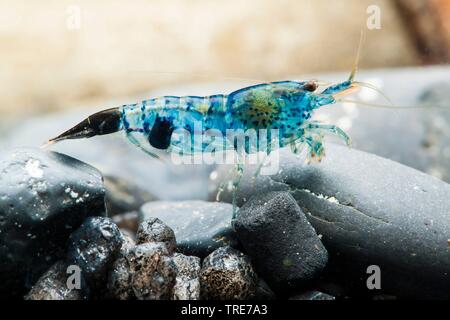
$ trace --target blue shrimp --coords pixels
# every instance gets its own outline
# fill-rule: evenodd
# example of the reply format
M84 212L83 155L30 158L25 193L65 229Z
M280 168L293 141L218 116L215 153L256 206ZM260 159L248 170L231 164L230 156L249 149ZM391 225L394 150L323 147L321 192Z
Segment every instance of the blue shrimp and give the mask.
M349 94L361 85L353 80L356 67L347 81L331 86L318 93L318 83L314 81L285 81L260 84L240 89L228 95L221 94L203 97L195 96L165 96L102 111L90 116L77 125L49 141L53 143L69 139L87 138L123 131L131 143L153 157L158 157L157 150L178 151L184 154L193 154L206 151L207 145L203 144L199 145L188 143L174 134L177 130L182 129L193 137L204 135L211 129L217 130L225 136L227 130L278 130L278 145L269 145L265 151L269 154L275 149L290 146L294 153L299 153L303 145L307 146L309 159L320 161L325 154L322 140L325 133L331 133L341 138L347 145L351 145L351 140L344 131L334 125L318 123L311 120L313 112L320 107L336 103L340 97ZM237 176L233 183L233 197L234 217L236 214L236 193L243 171L242 164L236 164ZM222 143L221 149L235 148L234 143ZM245 152L250 153L253 151L246 147Z
M299 143L306 143L311 157L320 159L325 153L317 135L323 133L332 133L343 139L346 144L350 145L350 138L338 127L311 121L311 117L315 109L338 102L338 98L352 92L361 85L353 80L353 72L349 80L330 86L320 93L315 93L319 85L314 81L303 82L291 81L283 81L260 84L240 89L228 95L221 94L203 97L195 96L165 96L102 111L90 116L77 125L49 141L53 143L69 139L88 138L123 131L128 139L135 145L152 156L157 157L155 150L173 151L181 149L185 155L206 151L207 143L197 147L190 144L183 145L180 139L174 139L173 132L181 128L192 136L205 135L210 130L219 130L225 137L227 130L278 130L280 139L279 146L270 146L268 153L279 147L292 146ZM247 147L246 152L251 153Z

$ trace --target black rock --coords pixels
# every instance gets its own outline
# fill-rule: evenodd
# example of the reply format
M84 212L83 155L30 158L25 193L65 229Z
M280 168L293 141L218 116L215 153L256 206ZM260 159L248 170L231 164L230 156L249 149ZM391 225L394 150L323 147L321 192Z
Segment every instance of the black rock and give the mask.
M139 223L149 218L156 217L163 221L174 231L177 241L177 250L183 254L204 257L219 247L226 245L236 246L237 242L235 233L231 226L232 212L232 206L228 204L199 201L185 201L181 202L152 202L148 203L141 208L139 216Z
M131 280L131 284L135 297L140 300L167 300L171 298L171 294L176 280L176 266L164 243L157 243L151 242L138 245L129 251L126 257L132 275Z
M186 256L179 253L174 253L173 260L176 266L177 273L176 280L173 290L172 295L172 300L200 300L200 271L201 269L200 258L192 256Z
M450 185L430 176L392 161L342 146L326 144L327 157L319 164L309 165L286 150L281 152L280 159L281 167L279 173L273 176L260 176L254 181L253 176L254 168L247 167L238 194L238 203L242 204L253 195L256 189L260 193L272 191L289 191L293 196L317 232L323 236L323 241L330 255L329 270L338 273L337 278L345 279L346 286L352 284L367 292L366 281L369 276L366 269L371 265L377 265L381 268L382 289L387 293L402 297L435 298L450 298L450 256L448 252L448 240L450 232ZM225 191L223 199L230 201L231 195Z
M25 300L82 300L84 297L81 291L76 289L69 289L67 285L68 274L67 273L67 264L63 261L58 261L46 272L42 275L30 291L25 297Z
M249 255L258 274L275 290L284 292L316 279L327 263L328 254L317 234L289 192L272 192L254 196L240 208L235 225L236 232L245 252Z
M148 218L139 224L139 227L136 236L136 240L137 244L140 244L150 242L163 242L166 246L170 254L174 252L177 246L177 244L175 236L174 231L170 228L163 222L157 218Z
M276 295L264 280L260 278L254 295L252 299L255 300L259 301L264 300L274 300L276 299Z
M97 217L90 217L71 235L68 241L67 256L67 260L68 264L78 266L81 270L81 274L88 287L83 289L90 294L100 291L104 288L108 271L111 266L120 252L124 239L118 227L109 218Z
M255 294L258 282L258 278L254 271L249 258L242 253L228 246L217 249L204 259L200 274L201 292L202 298L214 300L244 300L252 298Z
M289 300L335 300L335 297L332 296L328 294L318 291L310 291L305 293L291 297Z
M95 169L79 161L64 155L52 152L47 152L37 149L17 149L8 151L3 151L0 155L0 245L0 297L22 296L27 288L34 284L41 274L47 270L54 262L65 257L64 251L68 237L72 231L79 227L86 217L105 214L105 206L104 201L105 193L101 174Z
M156 197L144 189L124 178L110 176L106 176L104 180L106 191L106 204L108 216L112 217L116 215L139 210L142 205L148 202L158 200Z

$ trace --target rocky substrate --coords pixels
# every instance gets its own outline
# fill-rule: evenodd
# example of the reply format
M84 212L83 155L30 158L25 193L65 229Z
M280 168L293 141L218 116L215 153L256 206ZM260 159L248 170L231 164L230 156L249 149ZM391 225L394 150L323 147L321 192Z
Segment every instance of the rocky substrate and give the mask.
M360 298L379 299L416 298L450 299L450 256L448 246L450 235L450 187L447 183L395 162L345 147L327 144L327 157L321 164L310 164L288 152L281 152L279 173L272 176L253 176L254 167L247 167L238 194L239 213L236 221L231 224L232 210L229 190L222 194L223 203L194 200L182 201L161 201L135 186L110 178L105 180L96 168L62 154L34 149L12 149L0 154L0 270L2 298L24 298L29 300L130 299L148 300L155 299L191 300L269 299L326 300ZM381 290L367 287L368 266L378 266L381 273ZM210 188L213 201L223 173L228 170L220 167Z

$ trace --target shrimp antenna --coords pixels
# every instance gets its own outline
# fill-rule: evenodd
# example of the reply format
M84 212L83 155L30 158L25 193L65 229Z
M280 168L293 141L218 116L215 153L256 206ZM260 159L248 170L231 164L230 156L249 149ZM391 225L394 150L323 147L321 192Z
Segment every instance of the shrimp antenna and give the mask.
M363 45L365 41L365 34L364 29L361 29L360 39L358 47L355 61L353 65L352 71L348 80L348 81L353 82L354 79L357 73L359 66L360 59Z
M338 99L337 102L355 104L371 108L376 108L397 109L436 109L447 110L448 112L449 108L448 107L434 106L429 105L413 106L405 106L387 105L377 104L360 101L355 100L343 99Z
M381 89L369 83L368 83L356 81L352 83L358 87L362 87L367 88L373 90L382 96L390 105L394 106L394 104L388 96L384 93L383 93Z

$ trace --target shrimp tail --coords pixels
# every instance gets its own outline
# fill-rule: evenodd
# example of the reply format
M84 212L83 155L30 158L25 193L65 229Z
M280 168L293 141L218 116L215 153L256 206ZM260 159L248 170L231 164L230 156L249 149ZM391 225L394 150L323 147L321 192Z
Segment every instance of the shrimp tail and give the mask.
M120 131L122 126L122 114L119 108L112 108L94 114L90 116L72 128L66 131L60 135L48 141L47 145L56 143L57 142L69 139L77 139L88 138L99 135L104 135L109 134Z

